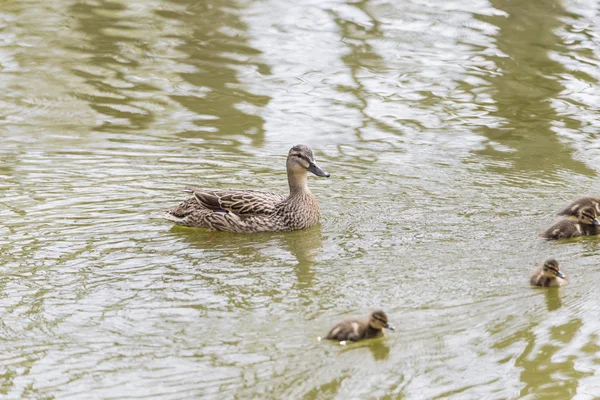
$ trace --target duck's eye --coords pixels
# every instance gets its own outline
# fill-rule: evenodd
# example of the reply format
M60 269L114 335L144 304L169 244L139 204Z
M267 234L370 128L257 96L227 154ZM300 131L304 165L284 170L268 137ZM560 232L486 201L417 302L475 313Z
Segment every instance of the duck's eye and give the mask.
M309 162L304 156L297 154L293 156L297 157L300 161L301 160L308 162Z

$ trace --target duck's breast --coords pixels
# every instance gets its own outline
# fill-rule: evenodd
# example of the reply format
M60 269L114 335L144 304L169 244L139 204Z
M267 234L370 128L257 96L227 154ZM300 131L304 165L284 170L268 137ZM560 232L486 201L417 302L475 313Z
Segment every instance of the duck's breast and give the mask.
M320 211L318 202L315 196L311 193L307 193L292 199L288 199L286 202L282 203L279 213L285 226L292 230L304 229L314 225L320 220Z

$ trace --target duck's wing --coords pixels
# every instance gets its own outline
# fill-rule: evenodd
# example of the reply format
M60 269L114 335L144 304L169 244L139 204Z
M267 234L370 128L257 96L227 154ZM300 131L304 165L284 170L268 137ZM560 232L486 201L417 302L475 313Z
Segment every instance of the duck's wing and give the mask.
M355 320L344 320L336 325L330 330L325 339L329 340L348 341L354 341L358 340L361 334L359 321Z
M185 200L166 214L168 214L176 218L183 218L187 216L199 208L200 206L195 198L192 197Z
M276 206L285 200L286 196L270 192L254 190L203 191L192 187L188 187L185 191L193 194L195 198L203 207L216 211L222 210L231 212L242 215L245 214L271 214L275 212Z

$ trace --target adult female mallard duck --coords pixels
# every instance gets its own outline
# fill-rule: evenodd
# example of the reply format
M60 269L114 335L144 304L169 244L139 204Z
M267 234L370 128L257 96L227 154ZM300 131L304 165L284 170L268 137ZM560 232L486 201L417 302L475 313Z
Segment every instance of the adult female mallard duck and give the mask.
M340 322L331 329L325 338L326 340L347 341L355 341L380 337L384 336L383 327L394 331L394 327L388 324L388 319L386 314L382 310L374 311L368 320L364 320L348 319Z
M320 216L319 206L316 198L309 189L307 183L307 173L310 172L321 177L331 176L316 164L311 150L308 146L300 144L291 148L288 154L286 165L290 192L289 196L264 191L248 190L207 191L195 188L186 188L186 192L192 193L193 197L186 200L163 216L179 225L242 233L276 231L288 231L308 228L318 223Z
M582 236L592 236L600 234L600 222L597 217L598 213L594 205L581 205L575 209L569 207L559 213L559 215L566 215L566 217L552 225L548 230L541 234L542 237L550 239L557 239L570 238Z
M537 267L533 270L530 279L531 286L556 287L569 283L567 277L561 273L558 262L554 259L549 259L544 262L544 264Z

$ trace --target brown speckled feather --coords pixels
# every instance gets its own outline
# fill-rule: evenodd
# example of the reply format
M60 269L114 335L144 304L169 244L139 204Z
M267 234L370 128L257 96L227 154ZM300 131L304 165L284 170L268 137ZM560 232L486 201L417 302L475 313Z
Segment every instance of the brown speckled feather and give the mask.
M164 216L165 218L184 226L205 228L214 230L238 232L242 233L276 231L304 229L317 223L320 215L317 201L313 194L303 194L304 198L299 199L295 196L273 205L273 213L237 213L229 211L216 211L203 206L196 197L189 198Z
M209 209L230 211L239 214L273 214L276 210L276 205L284 201L286 196L270 192L254 190L207 191L202 191L195 188L185 188L191 191L201 205Z
M304 145L298 145L290 149L286 165L290 190L290 196L285 196L270 192L255 190L243 190L209 191L191 187L185 190L194 195L164 215L165 218L179 225L225 231L245 233L305 229L318 223L320 216L319 206L316 197L312 194L307 185L306 174L310 172L318 176L329 176L329 174L318 167L314 161L311 149Z

